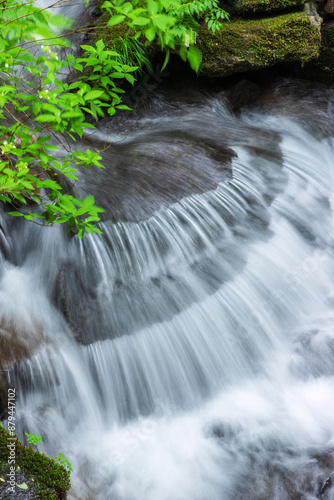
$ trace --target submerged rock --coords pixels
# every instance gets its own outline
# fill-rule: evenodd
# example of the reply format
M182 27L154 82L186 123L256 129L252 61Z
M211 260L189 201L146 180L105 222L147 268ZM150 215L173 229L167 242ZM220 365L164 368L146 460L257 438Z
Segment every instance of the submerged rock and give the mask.
M227 97L233 111L236 111L243 107L248 105L253 104L258 100L262 92L261 88L256 84L250 81L246 80L241 80L236 84L231 87L227 92Z

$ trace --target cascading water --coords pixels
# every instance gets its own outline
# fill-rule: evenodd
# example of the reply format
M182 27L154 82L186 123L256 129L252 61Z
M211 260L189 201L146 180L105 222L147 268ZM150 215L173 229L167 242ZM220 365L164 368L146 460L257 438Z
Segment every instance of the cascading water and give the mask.
M102 237L68 238L60 227L45 229L2 214L0 304L2 314L43 326L44 344L29 358L12 367L8 376L18 395L17 416L21 429L43 435L43 450L51 455L63 452L74 468L70 498L85 500L233 500L334 499L330 476L334 470L334 356L333 163L334 153L332 105L334 98L332 91L284 81L270 89L257 105L237 117L229 112L221 94L204 96L200 91L178 101L159 95L143 111L118 122L108 137L101 122L100 131L89 139L91 144L109 143L104 158L107 170L82 175L75 194L92 193L106 209Z

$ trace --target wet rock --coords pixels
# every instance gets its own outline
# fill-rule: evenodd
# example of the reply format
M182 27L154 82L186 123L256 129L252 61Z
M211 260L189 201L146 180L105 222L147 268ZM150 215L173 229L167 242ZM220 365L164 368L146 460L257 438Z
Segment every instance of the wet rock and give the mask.
M237 111L244 106L252 104L256 102L259 98L261 94L261 88L256 84L248 80L241 80L227 91L227 97L230 103L231 107L233 111Z
M108 219L103 226L103 251L98 259L89 239L83 239L85 260L81 257L65 264L60 271L54 296L55 304L63 313L78 342L88 344L98 340L119 337L150 325L170 320L193 303L201 301L206 294L212 294L244 266L244 253L237 250L236 243L241 237L243 250L247 241L267 229L269 218L263 200L269 203L286 182L285 173L281 171L282 163L279 134L258 128L242 126L230 112L218 116L212 113L210 100L209 113L205 108L198 119L197 101L193 112L188 113L180 106L178 111L159 119L159 124L141 118L134 122L136 130L117 143L111 143L106 152L105 168L96 177L91 173L78 184L94 194L97 204L105 208L107 218L122 220L115 225ZM243 194L244 206L242 213L233 211L228 203L224 203L217 196L233 176L233 149L235 145L249 148L249 155L265 188L264 196L259 200L253 190ZM204 192L204 197L192 197L176 204L180 198ZM221 180L219 192L212 191ZM161 264L152 266L157 256ZM244 222L247 231L240 230ZM95 140L94 147L101 146Z
M199 135L195 131L191 133L168 130L160 132L151 130L141 136L110 145L108 149L104 154L104 164L109 167L104 174L87 176L86 172L82 173L83 180L87 182L90 192L94 194L98 204L106 210L103 218L109 218L115 221L119 220L137 222L147 219L161 209L165 208L190 195L203 193L217 188L219 183L230 178L232 174L231 167L231 161L236 155L233 150L225 146L222 140L217 141L208 133ZM212 129L212 134L217 132L208 123L208 130Z
M0 320L0 350L1 354L0 361L0 369L4 369L14 364L23 359L29 358L44 342L43 330L42 325L35 320L30 318L26 321L19 320L2 316Z
M320 454L315 454L311 453L307 456L300 456L292 451L283 450L266 450L265 454L262 449L255 449L250 451L249 456L250 460L248 470L250 472L245 474L243 481L239 483L234 496L235 500L243 500L248 497L247 495L249 491L256 491L256 500L266 500L271 499L278 500L285 499L298 500L315 499L328 500L333 497L326 496L331 486L329 479L333 470L333 452L324 452Z
M134 276L122 279L118 278L105 289L98 282L103 280L99 275L97 269L92 265L83 272L72 265L65 265L59 274L56 294L59 301L58 305L61 309L77 341L82 344L89 344L98 340L118 337L155 323L171 320L177 314L202 298L202 293L188 284L184 276L176 276L171 268L169 274L162 273L147 279ZM238 267L242 267L244 263L235 249L225 248L223 260L220 253L214 258L207 260L204 255L191 269L193 276L192 284L202 284L207 293L214 293L221 284L232 276ZM73 282L77 284L73 290Z

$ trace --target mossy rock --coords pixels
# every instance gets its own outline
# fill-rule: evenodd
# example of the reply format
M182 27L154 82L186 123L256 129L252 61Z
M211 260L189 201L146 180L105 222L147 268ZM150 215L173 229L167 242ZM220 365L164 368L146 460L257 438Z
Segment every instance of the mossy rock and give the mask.
M313 21L313 18L304 11L257 20L237 20L229 23L225 23L222 29L214 33L206 28L202 29L199 35L197 44L203 55L203 60L200 67L200 74L211 77L222 77L241 72L272 66L280 62L286 62L299 61L303 63L319 56L321 42L320 25Z
M235 9L237 14L244 16L255 15L259 14L260 15L266 14L275 11L291 10L301 6L304 4L304 0L237 0L235 4Z
M70 487L70 474L67 470L54 460L39 452L34 450L30 447L25 447L17 438L4 428L0 426L0 477L6 481L0 481L0 498L9 499L19 498L26 499L61 500L66 500ZM15 483L20 484L24 482L28 488L23 490L15 485L15 497L10 489L10 477L11 467L15 467ZM10 455L11 449L16 462L11 464L12 457Z
M104 10L99 18L99 20L95 28L93 37L92 38L92 44L96 43L100 38L105 44L105 45L111 48L114 48L115 40L122 38L127 34L131 33L129 26L125 23L120 24L112 26L106 26L111 16L108 12Z

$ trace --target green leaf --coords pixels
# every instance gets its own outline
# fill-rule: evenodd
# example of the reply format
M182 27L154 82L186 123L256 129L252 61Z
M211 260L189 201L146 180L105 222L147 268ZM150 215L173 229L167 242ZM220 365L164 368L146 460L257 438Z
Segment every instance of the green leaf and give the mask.
M132 10L132 6L130 2L126 2L126 3L122 5L122 12L126 14L127 14Z
M126 110L130 110L130 111L133 109L128 106L123 104L120 105L117 105L116 108Z
M200 64L202 60L202 54L200 50L196 47L194 46L190 46L188 52L187 58L192 69L197 73L199 69Z
M99 90L94 90L89 92L84 96L85 98L85 100L92 100L97 98L101 96L104 92Z
M49 133L47 136L41 137L38 138L38 143L43 144L44 144L48 141L50 140L51 136Z
M20 484L16 483L16 486L21 489L26 490L28 489L28 485L27 487L26 483L24 483Z
M158 12L158 6L156 1L152 0L148 0L147 4L148 8L148 13L149 11L150 16L153 16L157 14Z
M159 28L160 30L165 31L173 26L176 22L176 18L168 16L169 15L164 14L160 14L152 18L152 20L153 24Z
M104 49L105 45L101 39L96 42L96 46L99 51L102 51Z
M96 50L95 48L89 45L81 45L81 48L89 52L95 52Z
M161 72L163 72L163 71L167 65L169 61L170 57L170 50L167 50L166 53L165 59L163 65L161 69Z
M34 119L39 122L44 122L53 123L57 121L57 117L51 114L41 114Z
M187 60L188 52L186 47L184 46L182 46L179 52L179 55L184 62L188 61Z
M142 26L146 25L150 23L150 19L149 18L141 17L137 17L133 20L132 24L135 25Z
M83 208L87 209L85 210L87 211L94 206L95 202L94 196L87 196L83 201Z
M82 112L76 111L67 111L69 112L65 112L62 116L64 118L68 118L83 117L83 116Z
M145 35L147 39L151 42L155 39L156 34L155 30L151 27L145 31Z
M115 15L108 21L107 26L112 26L118 24L120 24L125 18L125 16L123 15Z
M134 84L136 80L135 79L132 75L126 74L125 75L125 79L131 83L133 85Z

